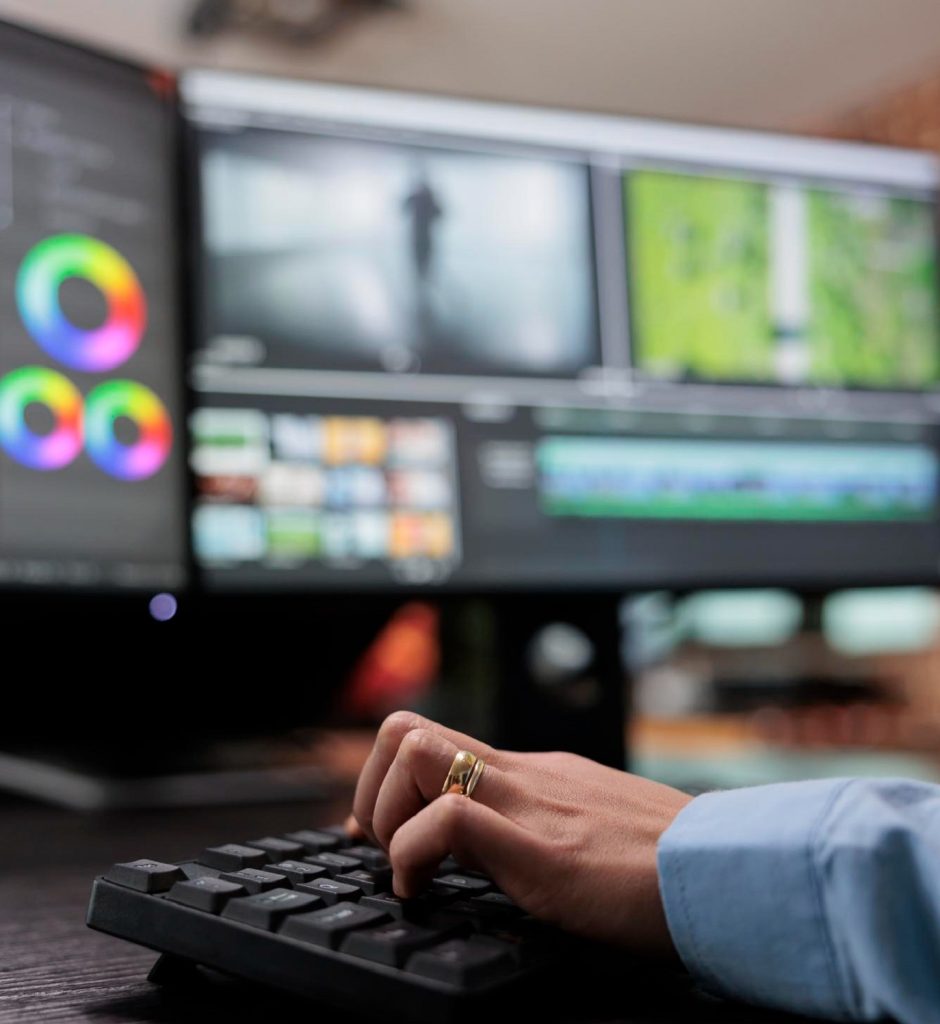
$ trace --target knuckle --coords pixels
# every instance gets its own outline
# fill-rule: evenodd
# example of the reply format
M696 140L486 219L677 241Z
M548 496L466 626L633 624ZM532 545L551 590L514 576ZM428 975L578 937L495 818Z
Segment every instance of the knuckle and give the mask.
M421 727L415 727L405 734L400 742L398 755L402 760L406 767L413 768L432 757L437 748L437 737L430 731Z
M383 721L378 733L378 742L384 745L398 745L410 731L423 726L424 720L418 715L412 712L400 710L389 714Z
M583 759L578 755L564 751L556 751L545 755L548 762L553 768L563 771L572 769L581 764Z

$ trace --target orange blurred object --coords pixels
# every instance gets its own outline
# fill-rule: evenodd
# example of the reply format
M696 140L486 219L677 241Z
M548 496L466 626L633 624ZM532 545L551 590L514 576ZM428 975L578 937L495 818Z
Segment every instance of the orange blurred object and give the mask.
M356 665L341 697L340 710L343 715L357 719L375 720L418 699L433 685L440 663L439 628L439 611L431 605L421 602L409 602L398 609Z

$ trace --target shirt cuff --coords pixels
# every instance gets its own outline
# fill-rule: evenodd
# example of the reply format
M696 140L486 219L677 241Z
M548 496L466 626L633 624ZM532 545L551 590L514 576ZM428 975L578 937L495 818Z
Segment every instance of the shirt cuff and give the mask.
M670 933L681 959L699 983L720 995L806 1014L845 1020L851 1019L822 905L822 893L815 860L816 840L839 796L851 780L840 779L773 785L701 795L685 807L659 841L658 854L660 887Z

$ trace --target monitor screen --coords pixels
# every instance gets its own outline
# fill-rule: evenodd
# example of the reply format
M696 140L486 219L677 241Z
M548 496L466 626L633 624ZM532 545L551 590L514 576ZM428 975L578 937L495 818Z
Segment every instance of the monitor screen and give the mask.
M467 588L619 588L773 582L807 586L936 578L940 565L940 351L935 220L938 167L924 155L817 141L495 106L200 72L184 80L197 217L194 260L199 279L191 463L195 475L194 552L208 587L233 590L434 587Z
M186 563L186 489L180 348L177 325L174 172L175 98L172 80L11 27L0 26L0 537L0 584L112 589L176 587L184 582Z
M624 176L626 226L632 273L631 287L636 366L639 372L667 379L878 389L926 389L940 384L940 329L935 214L933 200L873 186L802 183L641 170Z
M207 132L200 138L204 205L206 335L224 346L226 338L250 335L262 350L258 366L459 374L570 377L597 363L598 353L588 172L579 163L507 153L446 149L373 139L352 139L271 129L251 129L234 136L229 131Z

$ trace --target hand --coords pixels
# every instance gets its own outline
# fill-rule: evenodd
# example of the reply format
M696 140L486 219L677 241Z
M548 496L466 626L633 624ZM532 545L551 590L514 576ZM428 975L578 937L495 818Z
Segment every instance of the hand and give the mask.
M353 809L359 828L388 852L394 872L394 890L399 897L413 897L429 884L440 861L450 854L465 868L481 870L528 913L578 934L644 951L673 951L659 892L656 858L657 841L691 797L673 789L566 753L520 753L498 750L414 714L397 712L385 720L359 779ZM455 755L462 748L484 758L487 765L472 798L439 792Z

